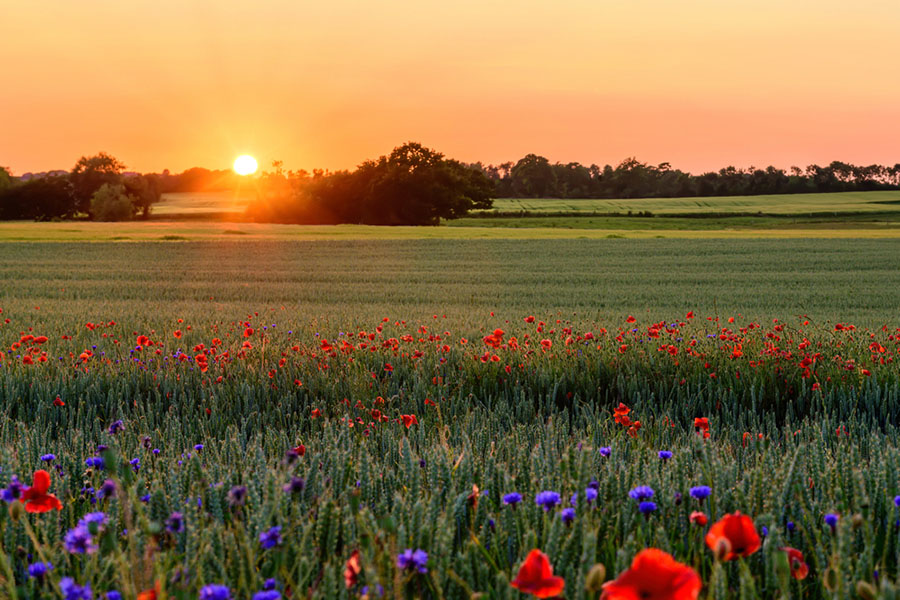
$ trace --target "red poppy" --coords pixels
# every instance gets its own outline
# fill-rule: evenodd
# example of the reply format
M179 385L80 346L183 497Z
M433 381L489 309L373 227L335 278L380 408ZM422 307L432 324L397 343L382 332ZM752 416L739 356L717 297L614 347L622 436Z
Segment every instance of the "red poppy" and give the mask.
M617 579L604 584L601 600L696 600L703 585L700 577L694 569L687 565L677 562L670 554L655 548L647 548L638 553L633 560L630 568L619 575Z
M26 511L34 513L41 513L53 510L61 510L62 506L60 501L53 495L48 493L51 482L50 474L44 470L36 470L33 475L33 485L24 491L21 496L21 501L25 503Z
M246 337L251 337L254 333L254 329L247 327L244 331L243 336Z
M634 323L636 320L634 316L629 315L626 320L626 322L630 323Z
M401 419L403 423L407 429L411 427L414 424L418 425L418 421L415 415L401 415Z
M179 339L182 337L182 333L181 330L175 330L173 334L175 338Z
M65 402L62 400L60 396L57 396L53 402L54 405L57 406L62 407L60 406L65 406Z
M294 448L293 447L293 451L300 456L304 456L306 451L306 448L304 444L301 444Z
M361 567L359 557L360 554L358 550L354 550L351 554L346 563L344 573L345 585L348 590L358 583L358 577L361 572Z
M806 579L809 571L808 565L805 562L803 553L791 547L784 547L780 549L787 553L792 577L798 580Z
M317 408L312 410L311 414L311 418L317 418L321 416L321 410Z
M705 538L707 546L715 552L726 542L723 560L729 561L741 556L746 557L758 551L761 546L761 541L751 518L738 512L726 515L711 527Z
M23 364L30 365L34 362L31 356L29 355L25 355L22 360Z
M708 522L708 518L706 514L700 511L693 511L690 516L690 522L697 525L701 526L705 526Z
M534 549L528 554L515 579L511 582L511 586L525 593L531 594L538 598L550 598L561 594L565 585L564 578L553 575L552 567L547 556L538 549Z

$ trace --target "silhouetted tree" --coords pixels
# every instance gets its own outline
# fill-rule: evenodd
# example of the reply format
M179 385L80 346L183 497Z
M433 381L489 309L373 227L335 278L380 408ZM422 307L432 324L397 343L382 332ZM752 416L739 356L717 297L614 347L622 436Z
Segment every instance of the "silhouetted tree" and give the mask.
M72 186L76 210L91 215L91 197L105 184L119 184L121 180L121 173L125 165L106 153L101 152L95 156L80 158L69 175Z

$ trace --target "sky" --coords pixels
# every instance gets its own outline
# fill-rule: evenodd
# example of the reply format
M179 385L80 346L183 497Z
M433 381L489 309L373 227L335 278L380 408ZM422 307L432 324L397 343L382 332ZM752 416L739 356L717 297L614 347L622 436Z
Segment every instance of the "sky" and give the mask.
M0 27L0 164L17 173L71 168L80 156L106 151L137 172L181 171L190 167L227 168L239 153L255 155L263 168L280 159L289 169L349 168L414 140L465 162L502 163L534 152L560 162L615 164L629 156L698 173L727 166L802 166L839 160L861 164L900 164L900 2L894 0L558 0L554 1L308 0L8 0Z

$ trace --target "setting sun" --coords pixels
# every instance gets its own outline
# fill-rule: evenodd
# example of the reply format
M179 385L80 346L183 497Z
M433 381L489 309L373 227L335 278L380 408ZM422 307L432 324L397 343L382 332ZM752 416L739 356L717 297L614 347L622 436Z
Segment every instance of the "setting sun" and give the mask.
M233 170L238 174L243 176L252 174L257 171L258 165L256 159L248 155L241 155L235 159L233 166Z

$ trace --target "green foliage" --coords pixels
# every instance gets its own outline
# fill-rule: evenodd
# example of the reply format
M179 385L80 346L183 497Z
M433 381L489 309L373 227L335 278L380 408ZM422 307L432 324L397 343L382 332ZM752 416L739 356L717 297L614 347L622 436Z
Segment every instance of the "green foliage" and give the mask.
M390 155L362 163L356 171L327 174L317 171L311 179L304 172L286 175L280 170L280 163L276 163L276 172L261 177L261 201L248 206L248 215L252 220L300 223L363 223L377 225L438 225L440 220L462 217L472 209L490 209L494 192L492 184L484 174L417 143L410 142L393 150Z
M90 213L95 221L121 221L130 220L133 214L133 201L125 192L125 187L121 184L104 184L91 196Z
M69 175L69 180L72 186L75 203L75 211L83 213L91 214L91 204L95 193L105 184L116 185L121 183L121 173L124 169L125 165L107 153L101 152L94 156L80 158L75 165Z

